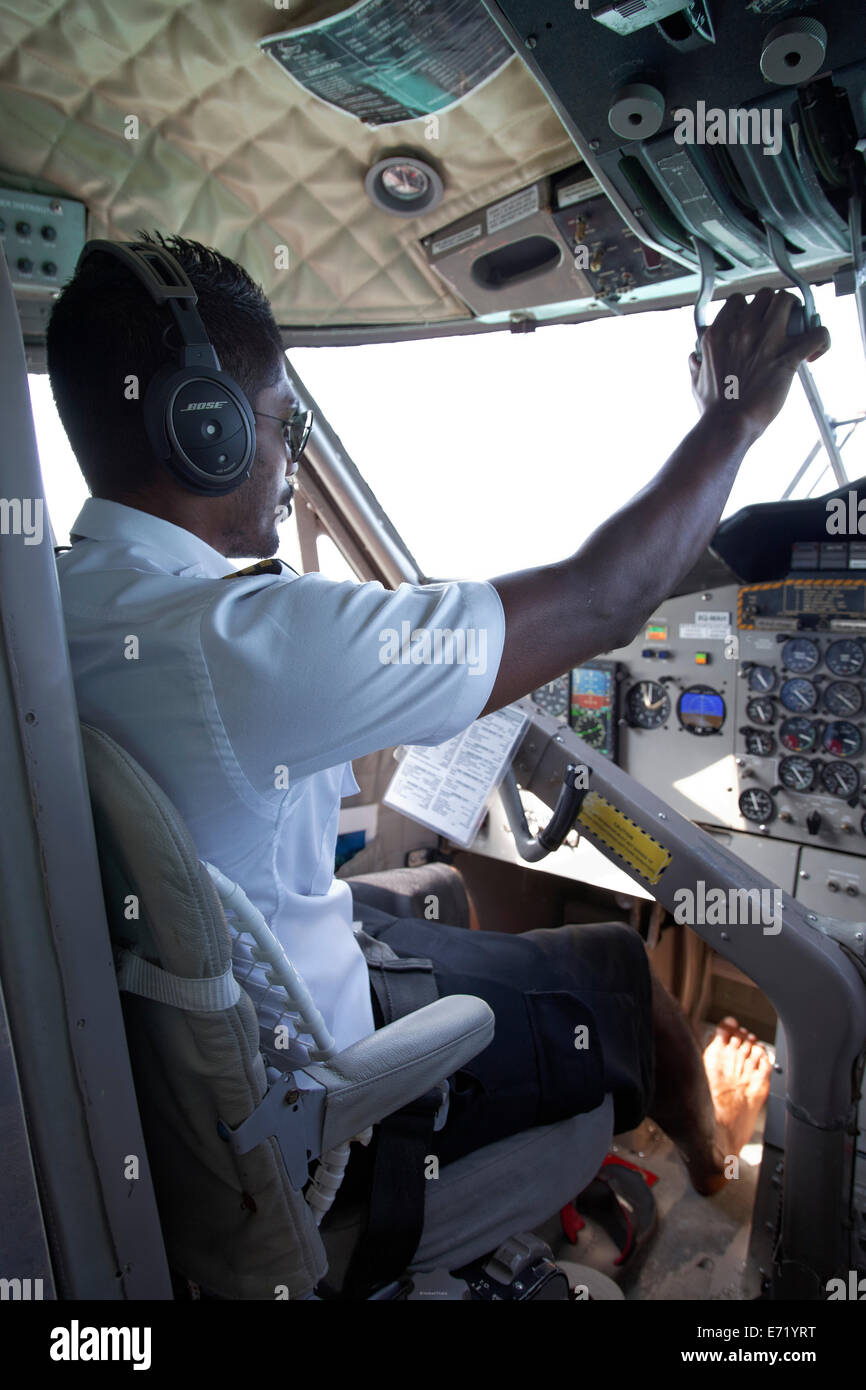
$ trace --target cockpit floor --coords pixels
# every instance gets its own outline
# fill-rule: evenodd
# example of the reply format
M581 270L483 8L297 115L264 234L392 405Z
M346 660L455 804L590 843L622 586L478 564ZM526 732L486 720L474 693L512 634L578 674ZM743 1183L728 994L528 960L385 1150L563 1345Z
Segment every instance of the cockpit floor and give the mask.
M587 1222L573 1246L564 1236L558 1214L536 1232L551 1246L557 1259L592 1267L617 1280L627 1300L687 1300L692 1301L754 1299L760 1294L760 1274L746 1256L762 1151L763 1115L750 1141L739 1157L739 1173L714 1197L701 1197L691 1186L685 1168L672 1142L648 1119L635 1130L615 1137L611 1152L656 1174L659 1180L653 1187L658 1209L658 1224L644 1251L639 1253L633 1266L619 1272L613 1264L618 1252L612 1240L595 1222Z

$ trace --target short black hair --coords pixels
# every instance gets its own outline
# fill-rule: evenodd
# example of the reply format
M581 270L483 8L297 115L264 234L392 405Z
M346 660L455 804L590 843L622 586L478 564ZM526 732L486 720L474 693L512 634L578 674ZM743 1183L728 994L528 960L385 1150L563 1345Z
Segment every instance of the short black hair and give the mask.
M54 305L46 337L48 372L58 413L92 494L130 500L145 492L163 476L161 464L154 457L147 438L141 406L150 378L172 358L163 336L173 321L167 310L156 304L130 270L108 253L92 253L64 288ZM231 375L249 398L277 382L283 349L279 331L264 291L241 266L214 249L187 238L139 232L135 239L164 246L181 264L196 291L198 310L224 371ZM126 385L129 376L138 378L138 400L129 400Z

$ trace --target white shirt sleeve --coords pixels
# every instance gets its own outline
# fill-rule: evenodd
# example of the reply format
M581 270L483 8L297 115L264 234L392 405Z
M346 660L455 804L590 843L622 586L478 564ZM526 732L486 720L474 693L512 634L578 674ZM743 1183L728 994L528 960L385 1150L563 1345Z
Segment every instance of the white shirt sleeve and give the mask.
M219 715L236 759L253 785L264 790L274 787L274 766L285 764L291 776L304 776L373 751L402 743L438 745L473 723L489 699L501 661L506 621L499 595L491 584L467 581L415 586L403 584L393 592L376 583L333 582L313 572L293 579L260 576L219 581L226 587L202 613L201 645Z

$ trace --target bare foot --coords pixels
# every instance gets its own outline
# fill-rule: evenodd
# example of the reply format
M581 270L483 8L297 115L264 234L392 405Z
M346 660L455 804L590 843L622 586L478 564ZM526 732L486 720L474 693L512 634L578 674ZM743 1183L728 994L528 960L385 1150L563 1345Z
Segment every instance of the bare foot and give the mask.
M692 1181L697 1190L708 1195L720 1189L726 1180L724 1170L726 1159L737 1155L750 1138L759 1114L769 1094L771 1066L767 1053L754 1034L739 1026L737 1020L729 1016L722 1021L702 1055L716 1120L716 1135L710 1162L693 1160L689 1165Z

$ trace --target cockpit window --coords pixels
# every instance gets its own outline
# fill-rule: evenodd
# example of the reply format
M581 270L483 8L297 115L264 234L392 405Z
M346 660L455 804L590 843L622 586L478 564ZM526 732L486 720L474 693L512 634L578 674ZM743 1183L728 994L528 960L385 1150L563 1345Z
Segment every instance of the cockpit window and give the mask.
M436 577L486 578L569 554L650 479L698 418L686 362L695 342L692 310L684 308L567 326L549 326L530 334L491 333L394 344L290 350L289 357L425 572ZM781 415L748 453L724 515L749 504L781 499L819 435L800 384L795 380ZM832 285L815 290L816 307L833 340L833 350L810 366L829 413L842 422L863 412L866 400L856 311L852 297L836 299ZM789 495L799 498L830 491L836 483L822 449ZM841 453L850 479L866 474L866 425L858 427ZM844 424L836 434L841 443L852 427Z
M292 350L289 357L425 572L434 577L486 578L514 569L518 534L521 566L549 563L552 555L567 556L650 478L697 419L686 363L695 338L690 308L551 327L528 334L493 333L404 343ZM823 449L793 482L818 438L817 427L796 379L781 415L747 455L724 514L787 495L798 498L830 491L835 481ZM834 350L810 366L831 418L849 423L865 412L862 353L853 301L824 286L815 290L816 307L831 334ZM30 375L30 392L49 513L58 544L68 544L68 531L88 493L54 406L47 375ZM866 475L866 426L843 422L836 431L849 479ZM336 548L319 540L322 571L337 580L352 575ZM294 519L282 525L280 557L302 569Z

